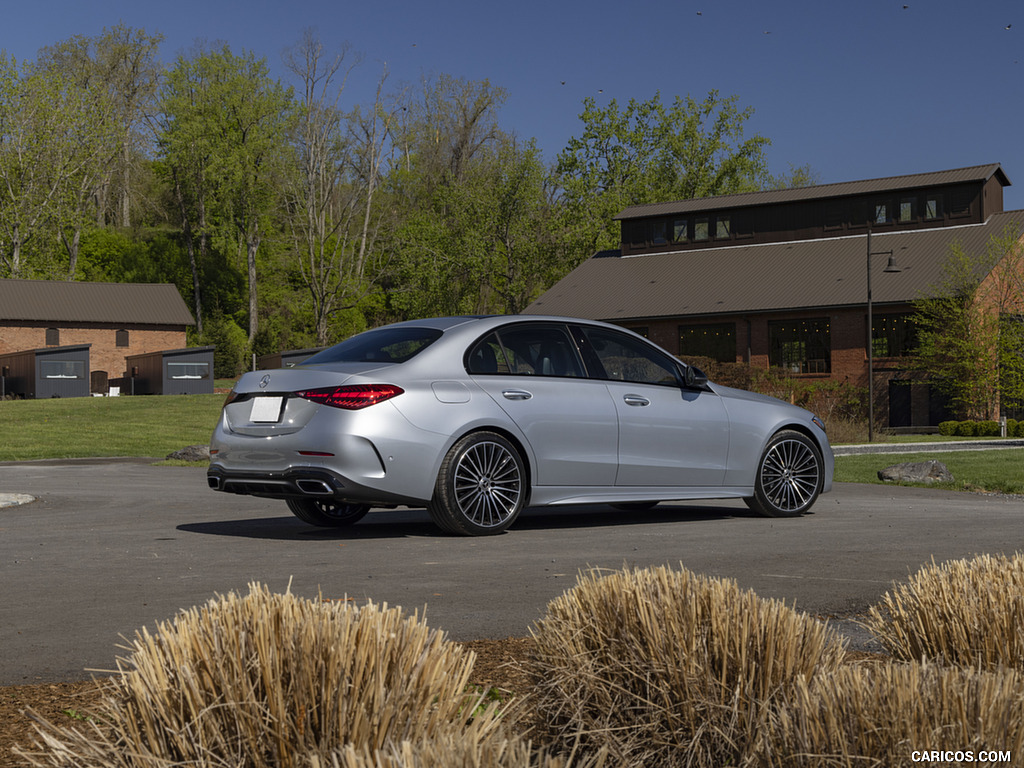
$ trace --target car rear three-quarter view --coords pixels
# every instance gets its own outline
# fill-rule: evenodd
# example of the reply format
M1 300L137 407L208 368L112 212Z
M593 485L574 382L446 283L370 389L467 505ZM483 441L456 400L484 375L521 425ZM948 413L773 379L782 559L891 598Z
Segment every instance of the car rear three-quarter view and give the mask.
M394 324L359 334L310 358L297 367L243 374L229 395L211 439L210 487L219 491L282 499L299 519L317 526L342 526L358 522L372 507L425 506L438 527L460 535L486 535L507 530L525 507L604 503L626 509L647 508L663 501L720 498L742 499L754 510L769 516L796 516L807 512L821 493L831 490L833 457L822 423L807 411L769 397L716 385L644 338L613 325L571 318L497 316L440 318Z

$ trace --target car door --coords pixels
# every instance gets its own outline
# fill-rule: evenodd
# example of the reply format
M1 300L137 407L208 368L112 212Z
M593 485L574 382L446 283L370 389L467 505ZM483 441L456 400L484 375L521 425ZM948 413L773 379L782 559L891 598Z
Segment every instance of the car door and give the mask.
M619 429L616 486L721 486L724 482L729 446L728 418L722 401L714 392L685 388L682 384L677 363L661 350L638 337L615 330L581 325L577 333L589 367L604 381L616 409Z
M477 384L493 399L524 434L536 459L534 484L547 486L610 486L615 475L618 458L618 418L615 407L604 384L585 377L581 361L566 327L557 323L515 323L489 334L471 348L467 360L467 368Z

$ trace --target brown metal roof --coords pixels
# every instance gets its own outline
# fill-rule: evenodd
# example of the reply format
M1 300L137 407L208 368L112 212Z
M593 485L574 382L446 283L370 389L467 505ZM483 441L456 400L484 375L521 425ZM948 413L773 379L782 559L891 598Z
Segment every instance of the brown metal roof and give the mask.
M997 174L1002 186L1011 186L1010 182L998 163L959 169L876 179L766 191L743 193L629 207L613 218L619 220L726 209L758 205L784 203L814 199L824 199L918 188L987 180Z
M168 284L134 284L0 279L0 321L106 323L162 325L194 325L194 319L174 285Z
M627 257L616 251L601 252L582 264L523 310L527 314L549 314L608 320L769 312L866 304L867 235L831 239L809 240ZM872 235L871 252L892 251L902 273L881 274L886 262L883 255L873 257L872 294L875 303L907 303L920 298L940 281L942 264L952 244L958 241L968 253L983 253L991 236L999 236L1010 224L1024 232L1024 210L995 214L984 224Z

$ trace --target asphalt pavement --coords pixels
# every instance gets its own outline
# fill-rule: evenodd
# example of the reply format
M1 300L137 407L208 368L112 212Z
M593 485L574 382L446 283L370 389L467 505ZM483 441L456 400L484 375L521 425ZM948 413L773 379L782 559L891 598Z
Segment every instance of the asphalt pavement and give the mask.
M756 517L741 503L726 501L663 504L647 513L625 512L602 506L526 511L511 531L495 537L465 538L442 535L422 509L376 510L348 529L317 529L294 518L282 502L213 492L207 488L202 468L153 466L145 461L81 460L0 465L0 486L6 494L30 495L35 500L0 510L0 685L84 679L94 670L112 670L127 636L228 591L246 592L251 581L316 599L386 602L415 612L456 640L525 636L553 599L572 587L581 569L665 565L732 579L763 597L780 599L816 616L833 617L855 642L867 642L854 622L889 589L928 563L989 553L1024 551L1024 503L1022 499L904 487L838 484L805 516L788 520Z

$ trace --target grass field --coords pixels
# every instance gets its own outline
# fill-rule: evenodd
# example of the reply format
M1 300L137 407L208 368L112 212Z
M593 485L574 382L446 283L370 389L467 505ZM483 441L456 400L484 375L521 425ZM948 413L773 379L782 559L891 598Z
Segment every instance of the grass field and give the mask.
M979 451L931 452L900 454L871 454L836 457L835 482L879 483L877 471L898 463L937 460L945 464L956 480L950 484L937 484L933 487L957 490L982 490L1005 493L1024 494L1024 449L1009 448Z
M173 451L192 444L207 444L217 420L225 395L209 395L67 398L63 399L0 401L0 461L17 461L37 459L125 456L162 457Z
M216 423L224 398L222 394L209 395L78 398L0 402L0 461L121 456L162 458L171 452L188 445L206 443ZM1008 493L1024 493L1024 451L1017 449L973 452L837 456L835 480L839 482L879 483L877 471L895 463L936 459L946 464L956 479L956 483L939 487L963 490L986 490ZM914 435L919 442L930 438Z

